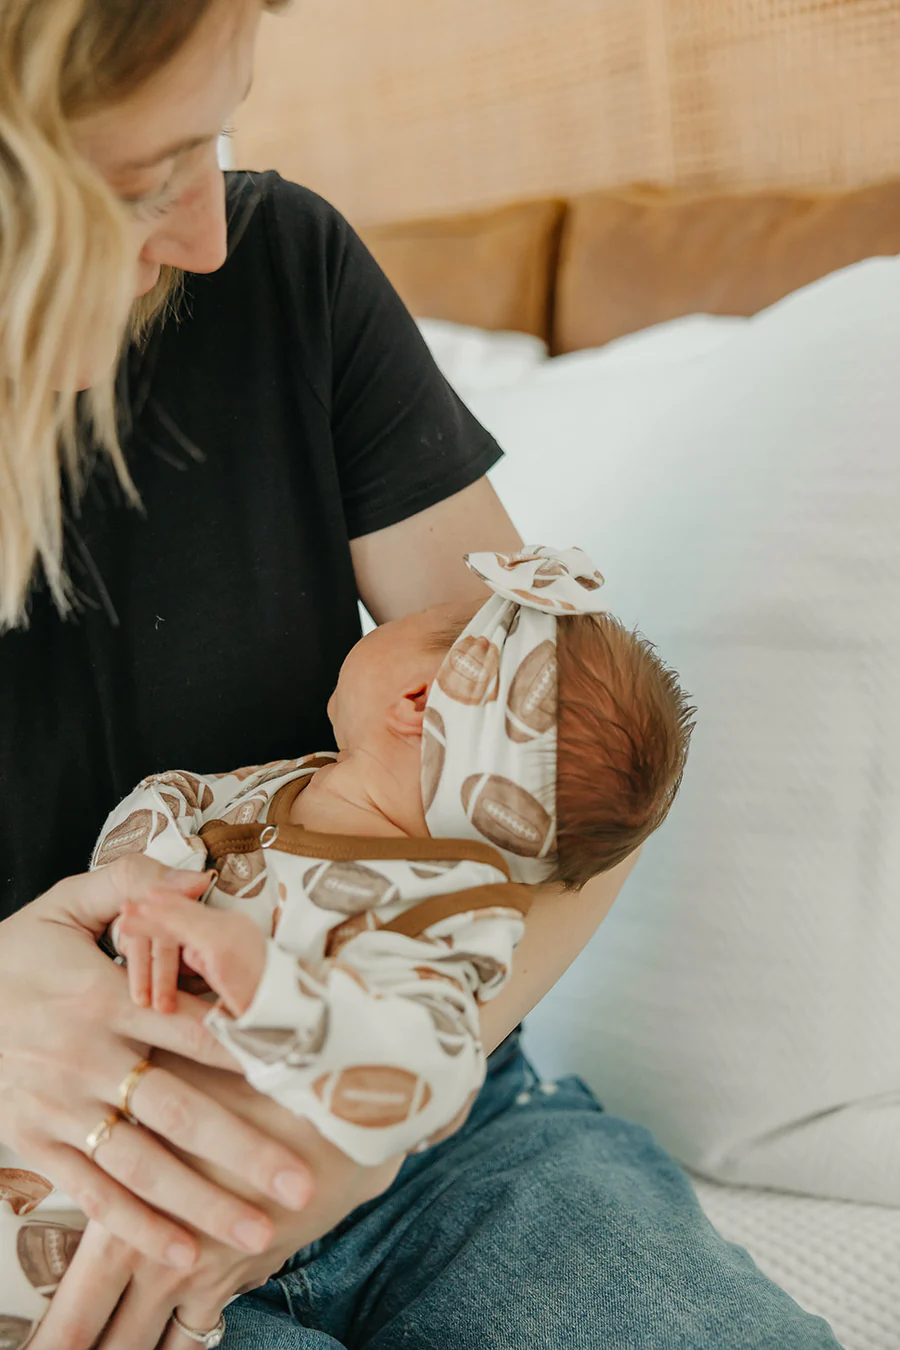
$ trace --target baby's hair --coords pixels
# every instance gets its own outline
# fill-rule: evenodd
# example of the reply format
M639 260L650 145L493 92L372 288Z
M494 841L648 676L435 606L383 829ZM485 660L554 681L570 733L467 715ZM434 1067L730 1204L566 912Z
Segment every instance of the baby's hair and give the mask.
M632 853L663 823L677 794L685 766L695 711L679 684L677 674L663 663L652 644L608 614L568 616L557 623L558 703L557 742L557 862L548 880L579 891L591 878L616 866ZM459 613L429 639L428 650L447 651L456 642L473 615Z
M685 766L695 710L680 687L676 673L664 665L652 644L609 614L574 616L557 624L558 700L557 760L557 863L555 879L573 890L624 860L662 824L677 794Z

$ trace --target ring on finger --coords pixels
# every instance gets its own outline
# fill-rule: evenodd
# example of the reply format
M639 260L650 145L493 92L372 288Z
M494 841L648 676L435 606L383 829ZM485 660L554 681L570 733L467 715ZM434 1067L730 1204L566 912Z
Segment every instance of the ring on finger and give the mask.
M119 1111L115 1110L101 1121L86 1137L85 1144L85 1151L88 1158L93 1161L99 1148L110 1139L113 1129L123 1118Z
M224 1313L220 1314L217 1325L209 1331L203 1332L185 1325L175 1310L172 1315L172 1325L189 1339L212 1350L223 1343L226 1329L226 1325Z
M131 1107L131 1100L138 1085L145 1074L154 1067L149 1059L142 1059L133 1067L120 1084L118 1090L118 1108L121 1114L129 1123L134 1125L138 1123Z

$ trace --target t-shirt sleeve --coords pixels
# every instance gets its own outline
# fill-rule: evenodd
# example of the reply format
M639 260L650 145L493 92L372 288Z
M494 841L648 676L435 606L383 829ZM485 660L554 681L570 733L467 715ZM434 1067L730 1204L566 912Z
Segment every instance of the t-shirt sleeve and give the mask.
M317 397L327 404L349 538L359 537L397 523L464 489L482 477L501 457L501 449L455 393L437 367L414 319L360 238L337 211L307 191L269 175L280 243L290 252L293 241L293 276L301 312L316 316L311 328L320 330L317 311L320 293L330 336L330 369L323 370L320 353L308 349L300 361L307 379L318 382ZM303 221L303 228L291 231L290 218Z

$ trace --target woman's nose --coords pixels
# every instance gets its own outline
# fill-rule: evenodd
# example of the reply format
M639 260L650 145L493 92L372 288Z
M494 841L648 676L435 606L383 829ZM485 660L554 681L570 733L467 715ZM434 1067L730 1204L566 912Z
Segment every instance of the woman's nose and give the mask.
M141 258L144 262L175 267L188 272L203 273L213 272L223 265L227 255L227 231L223 174L215 167L211 167L179 201L148 239L141 252Z

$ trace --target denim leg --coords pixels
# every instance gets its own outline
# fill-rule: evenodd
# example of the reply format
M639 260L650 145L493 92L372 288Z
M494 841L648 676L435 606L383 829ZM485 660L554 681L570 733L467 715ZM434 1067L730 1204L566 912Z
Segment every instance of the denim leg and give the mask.
M304 1325L300 1319L301 1313L290 1293L278 1279L272 1279L263 1287L238 1299L225 1310L226 1334L223 1343L224 1350L345 1350L341 1344L326 1332Z
M298 1255L276 1282L274 1302L252 1295L235 1305L225 1350L498 1350L839 1350L827 1323L808 1314L760 1272L744 1250L725 1242L707 1221L685 1174L660 1150L647 1130L607 1115L577 1078L541 1085L524 1056L516 1051L491 1074L465 1127L431 1152L409 1159L387 1194L349 1216L332 1234Z
M684 1172L661 1151L647 1130L606 1115L578 1079L566 1079L544 1092L533 1077L508 1109L457 1143L414 1179L401 1224L368 1285L358 1311L357 1332L347 1342L351 1350L739 1350L836 1350L837 1343L825 1321L809 1315L759 1271L745 1250L725 1242L706 1219Z

